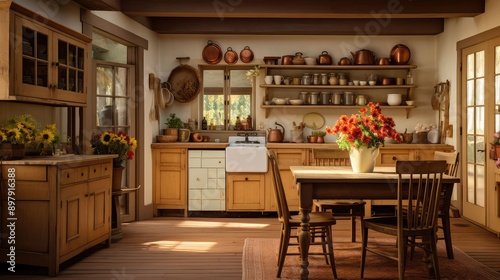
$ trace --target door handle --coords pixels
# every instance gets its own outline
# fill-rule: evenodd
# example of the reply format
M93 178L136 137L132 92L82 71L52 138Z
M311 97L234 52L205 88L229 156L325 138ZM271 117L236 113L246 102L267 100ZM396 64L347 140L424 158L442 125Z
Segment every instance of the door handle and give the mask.
M485 152L485 150L484 149L480 150L482 149L478 149L477 152Z

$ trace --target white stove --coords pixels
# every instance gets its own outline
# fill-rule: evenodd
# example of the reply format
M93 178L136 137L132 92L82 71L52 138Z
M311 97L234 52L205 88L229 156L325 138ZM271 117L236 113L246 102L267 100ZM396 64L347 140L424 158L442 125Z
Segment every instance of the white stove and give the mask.
M265 136L253 136L246 134L243 136L230 136L228 139L228 146L226 149L226 172L242 172L265 173L268 171L267 149L265 146Z

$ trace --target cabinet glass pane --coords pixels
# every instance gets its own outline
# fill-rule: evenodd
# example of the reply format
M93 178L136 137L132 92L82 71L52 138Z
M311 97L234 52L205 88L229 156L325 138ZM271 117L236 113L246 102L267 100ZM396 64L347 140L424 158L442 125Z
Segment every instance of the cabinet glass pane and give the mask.
M48 86L48 64L47 62L37 61L37 76L36 85L46 87Z
M68 61L68 47L66 42L59 40L58 41L58 62L61 64L67 65Z
M83 86L84 78L84 73L82 71L78 71L77 84L77 92L82 93L84 92Z
M72 69L69 69L68 76L68 90L71 91L76 92L76 81L77 79L76 74L76 70Z
M66 90L67 88L67 67L59 66L58 69L58 84L57 88L59 89Z
M23 63L22 69L23 75L23 83L27 84L31 84L34 85L35 83L35 61L31 59L25 58L24 57L22 61Z
M78 48L77 57L77 62L78 68L83 70L84 68L84 50L82 48Z
M34 57L35 38L35 34L34 30L27 28L23 26L22 31L22 41L23 47L22 52L23 50L23 55Z
M76 66L76 59L77 57L76 48L77 50L76 46L69 44L68 49L68 65L74 67Z
M42 33L38 32L37 33L37 39L36 46L37 58L43 60L48 60L48 36Z

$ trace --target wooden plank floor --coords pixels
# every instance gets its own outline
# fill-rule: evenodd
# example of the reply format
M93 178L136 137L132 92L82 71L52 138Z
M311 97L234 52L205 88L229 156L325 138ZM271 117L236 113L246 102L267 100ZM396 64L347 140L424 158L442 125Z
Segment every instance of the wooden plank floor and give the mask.
M109 248L97 248L64 264L61 272L57 279L84 279L88 278L101 279L206 279L240 279L242 250L245 238L279 238L279 224L276 218L197 218L163 217L149 220L123 224L124 237ZM461 218L452 218L453 244L474 258L497 271L500 271L500 238L493 234ZM51 279L46 276L46 269L30 267L18 267L16 274L6 271L6 266L1 266L0 279ZM350 237L350 222L342 220L335 226L334 239Z

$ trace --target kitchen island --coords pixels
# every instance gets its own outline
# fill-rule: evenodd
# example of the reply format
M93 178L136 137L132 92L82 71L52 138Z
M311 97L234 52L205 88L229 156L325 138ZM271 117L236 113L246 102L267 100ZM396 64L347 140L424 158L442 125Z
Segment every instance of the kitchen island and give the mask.
M111 239L111 203L112 161L117 155L65 155L63 156L29 157L20 160L4 161L0 162L2 183L1 188L1 222L0 260L11 267L20 264L48 267L48 276L57 276L60 264L89 248L103 242L109 247Z

